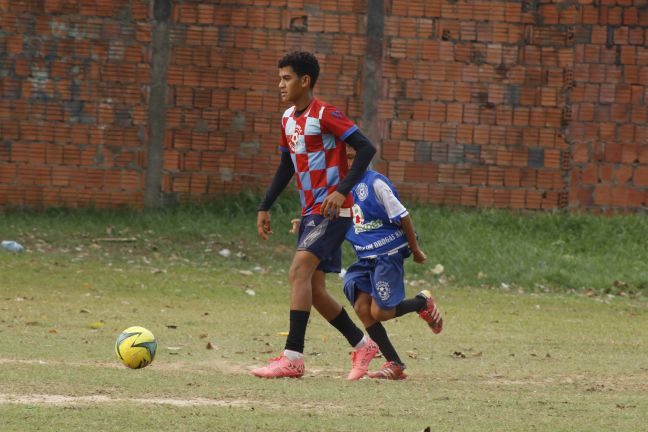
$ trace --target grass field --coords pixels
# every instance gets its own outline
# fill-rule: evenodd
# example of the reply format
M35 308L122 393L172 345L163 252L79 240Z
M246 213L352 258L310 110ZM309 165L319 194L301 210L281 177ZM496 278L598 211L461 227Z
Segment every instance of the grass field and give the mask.
M296 380L261 380L249 375L249 370L282 351L288 320L287 268L294 240L287 232L293 202L281 201L272 214L276 234L267 243L256 240L254 198L241 197L201 208L185 208L155 212L52 211L45 213L11 212L0 216L0 239L17 239L28 248L22 255L0 251L0 414L2 431L99 431L151 429L179 431L419 431L428 426L437 431L531 430L536 431L643 431L648 417L648 303L646 299L648 222L641 216L602 218L558 214L518 215L494 211L463 211L424 207L413 208L413 217L430 262L423 266L408 263L408 294L431 287L445 315L445 330L434 336L417 316L404 316L385 325L408 367L409 379L402 382L346 381L350 348L328 323L314 312L306 338L306 377ZM122 367L112 350L117 333L131 325L143 325L155 333L160 344L153 365L136 372ZM329 290L343 303L339 276L329 275ZM440 275L432 271L437 263L445 268ZM344 260L348 265L352 258L347 247Z

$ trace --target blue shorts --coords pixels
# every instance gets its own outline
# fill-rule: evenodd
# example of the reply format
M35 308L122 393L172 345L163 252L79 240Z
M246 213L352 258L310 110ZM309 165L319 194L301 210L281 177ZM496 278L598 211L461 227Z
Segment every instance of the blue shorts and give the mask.
M353 306L356 299L356 290L364 292L370 295L381 309L392 309L402 302L405 297L404 274L404 260L412 253L406 247L391 255L381 255L375 258L360 259L349 267L344 279L344 293Z
M341 246L345 238L346 233L352 224L351 217L339 217L332 220L326 218L319 214L315 214L302 217L300 225L297 246L297 251L308 251L314 254L321 261L316 269L328 273L338 273L341 271L342 259Z

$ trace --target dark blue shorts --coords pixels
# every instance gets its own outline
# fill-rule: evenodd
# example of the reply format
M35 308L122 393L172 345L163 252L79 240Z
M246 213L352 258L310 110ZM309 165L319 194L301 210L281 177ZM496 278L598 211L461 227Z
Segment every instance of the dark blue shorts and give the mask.
M406 247L391 255L381 255L376 258L360 259L349 267L344 279L344 293L353 306L356 299L356 290L370 294L381 309L391 309L397 306L405 297L404 274L404 260L412 253Z
M318 214L302 217L300 225L297 246L297 251L308 251L312 253L320 259L320 263L317 269L327 273L339 273L341 270L342 259L341 254L341 246L345 238L346 233L352 224L351 217L341 217L331 220Z

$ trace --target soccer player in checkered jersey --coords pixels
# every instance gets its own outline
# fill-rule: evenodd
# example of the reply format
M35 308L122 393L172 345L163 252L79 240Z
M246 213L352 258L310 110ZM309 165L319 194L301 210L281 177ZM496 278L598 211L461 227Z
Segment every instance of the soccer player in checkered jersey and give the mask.
M367 374L371 378L398 380L405 378L405 366L391 342L381 322L416 311L434 333L441 333L443 326L442 317L429 290L420 291L414 298L405 299L404 270L404 260L412 254L415 263L423 264L428 257L420 248L412 220L399 198L397 190L388 178L377 172L368 169L352 190L354 202L353 211L353 225L346 234L346 239L352 244L358 260L348 268L344 280L344 292L363 324L370 338L376 342L386 361L380 370ZM348 157L352 160L354 156L354 149L348 149Z
M252 370L253 375L264 378L301 377L304 373L303 355L305 334L312 306L340 332L355 349L352 355L352 367L347 379L356 380L367 374L368 364L378 351L378 346L357 327L344 309L325 289L325 273L341 271L341 245L351 224L351 208L353 203L350 191L367 169L376 150L372 144L344 114L336 108L314 97L313 90L319 75L319 64L314 55L307 52L293 52L286 55L278 62L281 100L294 104L284 112L281 123L281 159L271 184L258 210L257 223L258 234L264 240L272 233L269 209L278 196L285 188L295 174L302 205L301 221L296 250L289 271L289 281L291 288L290 327L283 353L265 366ZM356 150L356 157L349 169L346 156L346 143Z

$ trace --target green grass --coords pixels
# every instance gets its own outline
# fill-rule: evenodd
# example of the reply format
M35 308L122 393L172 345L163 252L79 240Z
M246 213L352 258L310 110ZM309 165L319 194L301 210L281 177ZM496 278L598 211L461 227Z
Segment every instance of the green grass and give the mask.
M282 350L288 322L286 271L295 239L287 233L295 205L285 198L272 213L275 234L267 243L256 240L254 197L243 196L204 207L187 207L153 212L52 210L44 213L12 212L0 216L0 239L13 238L28 247L22 255L0 251L0 414L3 431L155 429L175 431L343 431L374 430L419 431L429 425L434 430L636 431L644 428L648 406L648 335L648 304L645 299L646 223L641 216L601 218L560 214L517 215L498 211L463 211L429 207L412 207L413 218L430 261L424 266L407 263L410 296L425 286L434 288L447 323L442 334L434 336L416 316L404 316L385 325L408 367L409 379L403 382L345 381L350 347L318 314L313 313L306 340L307 376L300 380L259 380L247 372ZM158 356L152 365L136 372L120 366L112 349L117 333L134 324L152 329L159 341ZM344 304L338 276L329 275L329 290ZM442 275L431 274L437 262L446 268ZM226 248L232 252L228 258L217 253ZM106 241L106 237L130 240L121 242ZM345 263L353 258L346 247Z
M608 217L555 213L518 214L496 210L479 210L469 211L435 207L412 206L410 210L424 250L429 256L428 266L418 266L408 260L406 269L411 279L423 279L460 286L507 287L545 291L588 290L616 294L641 295L648 286L648 219L643 214ZM255 225L257 196L241 195L201 207L188 207L146 212L53 209L42 213L16 211L0 215L0 239L16 239L35 253L40 250L52 255L61 252L69 258L71 253L82 257L103 255L108 256L115 250L126 251L126 255L110 256L115 261L162 257L162 263L179 259L189 259L200 265L243 265L251 259L261 266L284 268L286 259L290 257L295 239L287 233L290 219L299 213L294 197L284 197L274 207L272 213L275 234L271 242L258 241ZM213 260L214 252L226 248L246 256L243 260ZM120 244L101 242L104 237L134 238L138 241ZM444 277L439 278L430 271L438 262L444 266ZM344 259L347 264L353 261L352 249L345 244Z
M512 285L524 288L593 290L611 292L639 293L648 288L648 268L644 265L648 257L648 218L642 215L603 217L557 213L516 214L494 210L463 211L450 209L421 207L413 209L413 218L424 245L433 261L443 263L447 274L457 285L488 286Z

